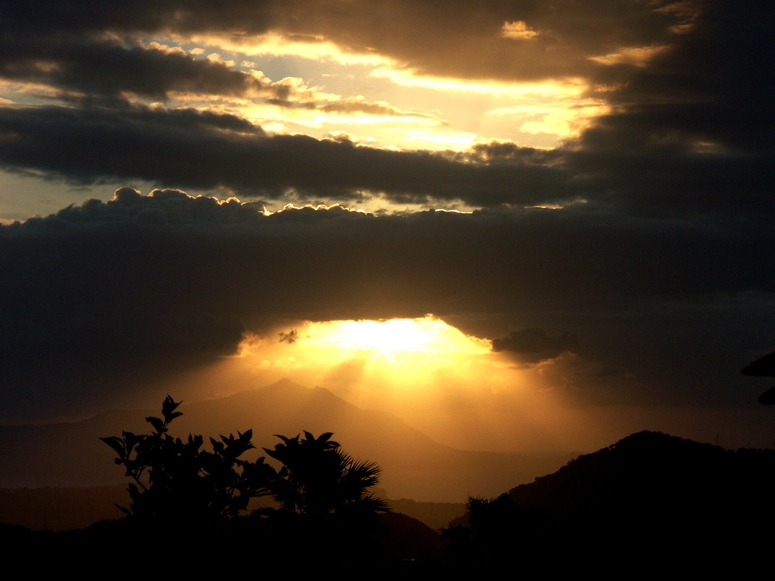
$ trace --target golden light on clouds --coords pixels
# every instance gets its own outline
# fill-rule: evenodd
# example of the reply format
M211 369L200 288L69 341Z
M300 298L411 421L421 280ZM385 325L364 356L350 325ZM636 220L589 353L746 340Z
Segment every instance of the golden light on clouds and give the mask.
M539 33L532 29L523 21L514 21L512 22L505 22L502 27L500 33L501 37L514 40L528 40L537 37Z
M332 129L358 134L360 142L368 142L376 147L400 150L463 151L484 139L509 139L522 145L548 147L557 145L561 140L578 135L595 117L606 112L599 103L584 96L590 89L589 79L568 76L534 82L506 82L490 79L471 79L435 76L420 72L407 64L363 49L357 54L325 37L270 33L254 36L173 36L174 40L185 45L189 54L234 69L238 62L255 80L246 93L203 100L201 95L175 94L177 102L241 116L271 132L305 134L321 139ZM531 40L539 34L523 21L505 21L500 31L502 37L513 40ZM651 54L645 49L633 49L620 55L607 55L599 59L642 59ZM284 60L287 67L271 68L271 78L258 67L272 67ZM290 73L302 76L287 76L275 81L271 79Z
M587 80L580 78L566 78L559 80L550 80L539 82L531 82L509 83L492 80L472 80L444 77L436 77L420 75L414 70L406 68L379 67L370 72L370 76L377 78L385 78L398 85L430 88L440 90L450 90L466 92L484 93L502 96L518 97L533 96L580 96L587 88Z
M318 61L329 61L344 65L389 66L397 65L393 59L374 53L361 53L349 52L338 45L321 37L292 36L272 32L262 35L241 36L212 34L183 36L171 33L170 37L181 43L191 43L223 51L228 51L256 57L264 56L283 57L297 57Z
M652 58L669 50L670 46L647 46L643 47L629 47L623 48L615 52L600 56L589 57L589 60L605 65L627 64L637 66L645 66Z
M577 135L592 123L595 118L610 111L610 107L602 100L596 99L567 99L543 104L534 103L493 109L486 112L487 116L512 117L522 133L541 134L554 134L562 136L570 136Z

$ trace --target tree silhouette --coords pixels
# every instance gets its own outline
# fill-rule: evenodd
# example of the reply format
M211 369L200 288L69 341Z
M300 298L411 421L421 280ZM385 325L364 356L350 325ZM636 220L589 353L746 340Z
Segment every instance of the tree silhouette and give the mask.
M117 453L116 464L125 466L127 476L134 480L127 486L133 504L128 508L118 507L128 515L141 520L162 520L179 526L210 525L245 511L251 498L269 494L268 484L276 475L275 469L264 463L264 456L253 462L239 459L241 455L254 447L251 441L252 431L226 436L220 436L220 440L210 439L213 451L202 450L203 439L201 435L189 435L186 441L172 437L167 433L169 424L183 413L174 410L180 405L167 395L162 407L162 418L147 417L146 421L154 428L149 435L137 435L124 431L121 437L100 438Z
M267 518L277 538L293 539L292 543L273 547L274 553L291 562L297 554L304 554L308 562L337 567L367 563L379 559L380 543L378 539L385 531L379 518L380 513L390 512L384 501L373 496L368 489L378 483L380 469L375 463L358 461L343 452L339 444L331 439L332 433L325 433L317 438L307 431L292 438L277 435L283 441L271 449L263 448L267 454L283 464L268 486L271 495L279 505L278 509L268 508L259 512Z
M331 440L333 433L325 433L317 438L308 432L293 438L278 436L282 441L272 449L263 449L282 464L279 472L266 463L264 456L253 462L239 459L245 452L253 448L251 430L210 440L212 451L203 449L204 438L200 435L189 435L186 441L168 435L169 424L183 413L176 411L180 403L167 396L162 406L162 417L147 417L146 421L154 428L150 434L140 435L125 431L121 436L100 438L117 453L116 463L125 467L125 475L133 479L128 488L132 502L129 508L119 507L126 514L139 520L161 520L180 526L209 525L237 516L246 510L251 498L269 495L278 503L279 509L263 508L258 515L269 516L280 526L299 524L298 518L330 527L363 528L372 531L378 528L378 513L389 511L384 501L373 496L368 490L378 483L380 469L375 463L358 461L343 452L338 442Z
M338 442L331 440L333 433L325 433L317 438L305 430L303 439L300 434L292 439L277 435L283 441L271 449L263 448L268 455L281 462L283 466L268 486L273 497L280 505L280 510L287 513L293 513L316 519L359 521L364 524L376 520L377 513L389 511L385 503L367 491L378 483L380 470L376 463L359 461L343 452Z

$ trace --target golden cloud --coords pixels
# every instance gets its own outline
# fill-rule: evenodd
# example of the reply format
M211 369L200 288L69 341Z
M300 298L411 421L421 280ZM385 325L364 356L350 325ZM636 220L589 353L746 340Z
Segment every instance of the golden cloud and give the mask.
M644 66L654 57L667 51L671 47L663 45L659 46L632 47L623 48L616 52L605 55L593 57L589 57L589 60L605 65L628 64L638 66Z
M500 36L504 38L516 40L529 40L538 36L538 32L532 29L523 21L516 21L510 22L506 21L503 25L500 31Z

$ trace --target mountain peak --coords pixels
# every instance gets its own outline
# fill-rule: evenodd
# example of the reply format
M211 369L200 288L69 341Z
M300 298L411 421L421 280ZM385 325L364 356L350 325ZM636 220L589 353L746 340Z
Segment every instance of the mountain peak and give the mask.
M311 390L311 388L304 386L293 381L286 377L279 380L273 383L258 389L264 390L271 389L289 389L298 390L302 389L307 390ZM249 391L255 391L254 389Z

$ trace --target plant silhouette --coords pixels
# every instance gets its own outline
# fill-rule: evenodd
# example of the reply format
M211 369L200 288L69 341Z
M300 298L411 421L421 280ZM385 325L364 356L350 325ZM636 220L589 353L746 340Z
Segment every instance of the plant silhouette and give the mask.
M378 514L389 510L383 500L374 497L368 490L378 483L380 469L375 463L358 461L343 452L339 444L331 439L333 433L325 433L317 438L308 432L293 438L278 436L282 441L272 449L263 449L282 464L279 472L265 462L265 457L260 457L254 463L240 458L246 451L255 448L251 441L252 430L211 440L212 452L203 448L204 440L201 435L189 435L186 441L168 435L169 424L183 413L176 410L180 403L167 396L162 405L162 417L146 417L153 429L149 435L139 435L124 431L121 436L100 438L117 453L116 463L125 467L125 475L134 480L127 486L132 502L129 508L118 507L137 522L163 522L171 526L193 530L214 526L245 512L252 497L271 496L280 508L263 508L254 513L260 520L267 516L278 533L288 530L326 531L337 536L379 531Z
M377 484L381 469L374 463L358 461L343 452L339 444L331 439L332 433L324 433L317 438L308 432L292 438L277 435L282 441L272 449L263 448L267 454L283 464L268 486L271 495L280 507L260 510L259 514L265 517L277 539L294 539L293 543L274 547L275 553L290 561L298 554L303 554L309 562L327 566L343 566L369 562L379 559L379 538L385 531L379 517L380 513L390 512L385 502L369 493L369 488Z
M369 493L369 489L378 483L380 470L376 463L359 461L343 452L338 442L331 440L333 433L325 433L317 438L305 430L303 439L300 434L292 439L277 435L283 441L271 449L263 448L268 455L281 462L283 466L269 485L270 493L280 505L280 512L293 513L316 519L359 521L363 523L375 519L378 512L388 512L385 502Z
M183 413L174 410L181 404L168 396L162 404L162 418L147 417L146 421L154 428L149 435L137 435L124 431L121 437L100 438L117 453L116 463L126 468L126 475L134 481L127 486L132 502L129 508L118 507L128 515L140 520L155 519L182 526L213 524L245 511L251 498L269 494L268 483L276 477L275 469L264 463L264 456L253 462L240 459L241 455L253 447L251 429L236 436L220 436L220 440L210 439L212 452L202 449L203 439L201 435L189 435L186 441L172 437L167 433L169 424Z

